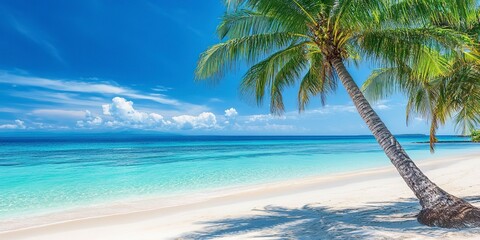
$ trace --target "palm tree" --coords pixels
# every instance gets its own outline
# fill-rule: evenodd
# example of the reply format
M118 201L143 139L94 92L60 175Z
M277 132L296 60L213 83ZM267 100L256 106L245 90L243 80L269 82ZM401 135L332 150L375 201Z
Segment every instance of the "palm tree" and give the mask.
M476 46L467 54L456 56L443 55L439 58L448 65L447 71L432 72L425 74L417 66L405 64L401 66L383 68L375 70L363 85L362 90L369 100L376 101L384 98L396 92L404 93L408 97L406 121L408 125L410 114L415 113L430 121L430 150L434 152L434 146L437 140L435 135L439 125L444 125L450 118L456 122L456 128L461 130L462 135L466 136L480 124L480 60L474 56L480 55L480 47ZM473 12L472 17L459 26L446 26L466 33L474 39L480 39L480 8Z
M439 52L453 54L467 51L472 41L468 36L451 29L439 27L431 22L443 20L449 25L454 25L464 21L475 1L397 0L228 0L227 10L217 30L220 37L224 41L211 47L201 54L196 71L197 79L205 79L216 80L223 77L225 73L245 66L249 67L241 83L242 93L255 96L257 103L261 104L266 94L270 96L270 108L272 113L281 114L284 110L282 91L289 86L299 85L298 102L300 111L304 110L306 105L312 97L317 96L324 102L326 95L334 91L339 80L347 91L359 113L398 172L419 200L422 209L418 216L418 221L429 226L452 227L480 226L480 210L463 200L444 191L426 177L410 158L370 105L347 70L346 64L359 62L360 57L387 67L392 67L408 63L421 66L425 73L429 69L442 72L443 66L437 63Z
M480 62L462 59L452 59L451 64L450 71L445 74L440 75L430 79L424 79L416 74L419 72L413 67L404 66L403 68L385 68L374 70L362 87L362 90L369 100L376 101L384 98L396 92L404 93L408 97L406 121L408 125L410 114L415 113L430 121L430 149L433 153L437 139L435 134L440 125L444 125L449 119L453 119L456 125L456 128L461 130L462 135L466 136L480 124ZM398 75L400 71L404 71L407 69L409 73L405 73L401 76Z

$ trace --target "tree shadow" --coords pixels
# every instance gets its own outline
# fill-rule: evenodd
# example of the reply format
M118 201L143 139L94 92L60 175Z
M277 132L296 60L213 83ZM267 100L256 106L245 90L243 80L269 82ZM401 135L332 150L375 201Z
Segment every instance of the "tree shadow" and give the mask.
M445 229L428 227L417 223L416 216L420 210L418 200L413 199L403 199L398 202L375 202L367 204L362 208L334 209L315 204L307 205L301 208L288 208L277 206L268 206L263 209L256 209L253 215L218 220L198 223L206 226L202 230L185 234L180 239L208 239L234 236L248 233L250 238L287 239L396 239L396 233L401 232L403 236L423 236L433 238L439 238L456 233L454 232L475 236L480 233L480 229ZM463 198L478 206L480 202L480 196ZM404 238L398 235L398 239Z

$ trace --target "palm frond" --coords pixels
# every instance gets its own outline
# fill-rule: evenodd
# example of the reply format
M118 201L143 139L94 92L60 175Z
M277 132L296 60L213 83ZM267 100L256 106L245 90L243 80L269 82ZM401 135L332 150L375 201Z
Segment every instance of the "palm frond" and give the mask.
M280 23L273 17L249 10L242 9L237 11L225 14L217 28L217 33L220 39L224 39L226 37L232 38L267 33L284 32Z
M305 39L303 37L291 33L277 32L278 33L258 34L240 38L235 38L219 44L215 45L200 55L200 59L197 66L196 73L197 79L204 79L213 78L217 79L223 77L224 73L227 71L235 70L241 60L251 63L256 61L264 56L290 45L300 42Z
M473 41L465 34L449 29L434 27L420 27L418 28L408 28L380 29L368 31L360 35L355 38L355 44L358 44L364 56L384 66L393 66L407 64L416 64L415 61L423 61L424 58L429 59L430 63L435 63L440 61L434 57L440 56L439 54L431 55L435 52L445 52L449 54L455 54L459 51L464 52L466 47L474 45Z
M403 0L401 1L394 1L395 3L390 7L390 11L383 13L397 22L408 24L432 24L438 26L448 26L457 29L464 29L472 24L476 15L475 10L477 5L476 0L464 0L460 1L456 0L442 0L440 5L437 0Z
M320 98L322 105L325 105L326 97L327 94L335 91L337 87L337 83L333 69L329 62L324 59L321 54L313 54L310 64L310 68L303 78L301 82L299 87L298 98L298 107L300 112L305 110L306 105L310 102L311 97L316 96L320 96Z
M291 86L301 77L305 70L308 66L308 60L305 55L305 54L302 50L295 53L296 54L290 58L290 60L283 65L276 75L272 82L270 95L271 97L270 108L270 112L277 115L281 115L285 110L283 101L283 97L282 93L285 87Z
M264 60L256 64L249 69L244 76L241 83L240 88L242 94L248 96L253 95L258 105L262 104L267 88L271 87L276 89L270 91L276 94L277 91L282 89L285 84L289 85L293 78L298 75L298 74L304 66L304 61L302 57L304 49L308 42L303 42L293 45L292 45L285 49L277 52L273 54ZM276 79L284 77L287 79ZM294 63L288 64L291 60ZM286 69L282 71L285 65ZM297 62L297 65L292 64Z

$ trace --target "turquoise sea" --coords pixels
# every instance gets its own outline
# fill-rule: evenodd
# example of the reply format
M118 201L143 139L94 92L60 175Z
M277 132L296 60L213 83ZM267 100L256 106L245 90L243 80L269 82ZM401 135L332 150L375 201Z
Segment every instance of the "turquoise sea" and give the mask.
M373 138L368 136L174 136L92 134L94 135L68 135L12 136L0 137L0 219L39 214L120 200L181 195L206 191L265 183L386 166L390 164ZM420 135L398 136L410 155L417 161L428 158L441 158L451 155L480 151L480 145L467 142L444 143L438 144L436 154L431 155L427 143L417 143L427 141L429 137ZM441 135L440 140L449 141L467 141L468 138Z

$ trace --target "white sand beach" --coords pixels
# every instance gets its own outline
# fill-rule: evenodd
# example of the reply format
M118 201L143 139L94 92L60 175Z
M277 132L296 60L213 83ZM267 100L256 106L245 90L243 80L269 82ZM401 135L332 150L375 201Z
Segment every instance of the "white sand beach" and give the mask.
M69 239L212 239L480 239L480 229L465 229L461 230L433 228L420 225L415 217L419 210L419 205L414 196L392 166L387 168L278 183L220 192L183 199L153 199L123 205L119 204L100 209L80 210L18 221L1 223L0 239ZM422 161L419 165L432 180L450 193L467 199L476 206L480 206L480 154L470 154L446 159Z

